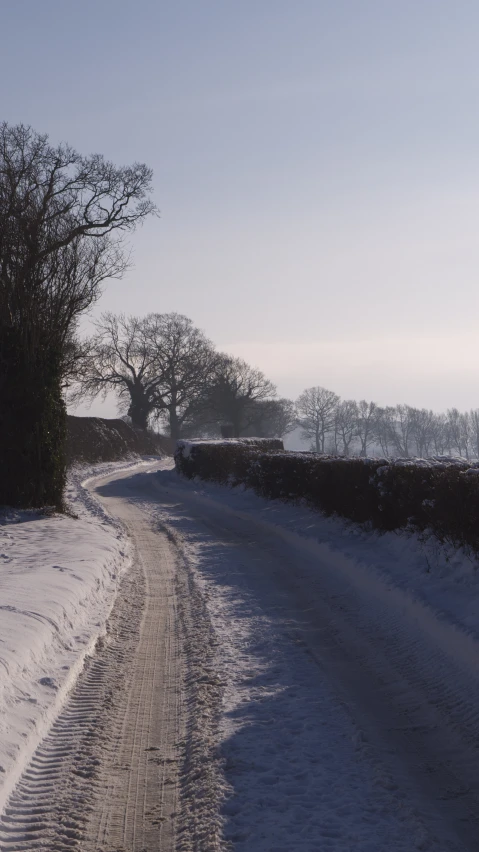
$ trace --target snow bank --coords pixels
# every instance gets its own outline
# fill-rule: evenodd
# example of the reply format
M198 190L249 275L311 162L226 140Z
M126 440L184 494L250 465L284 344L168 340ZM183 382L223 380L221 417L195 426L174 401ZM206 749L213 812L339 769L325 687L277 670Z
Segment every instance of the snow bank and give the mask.
M103 630L114 599L119 575L129 564L129 547L124 532L118 523L109 517L81 483L85 476L98 475L123 466L112 464L72 471L66 496L78 518L57 515L48 517L35 512L5 511L0 516L0 812L26 763L58 712L83 665L86 655L90 653Z

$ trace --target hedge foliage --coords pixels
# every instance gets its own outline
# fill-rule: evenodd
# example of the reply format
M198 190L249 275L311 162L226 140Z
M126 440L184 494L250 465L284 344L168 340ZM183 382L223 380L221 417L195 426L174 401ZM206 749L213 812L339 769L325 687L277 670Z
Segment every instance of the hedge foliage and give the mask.
M336 514L356 522L369 524L380 531L391 531L408 528L420 532L432 533L442 542L470 548L475 554L479 554L479 466L473 466L465 460L419 460L349 459L267 449L235 442L178 442L175 458L176 468L182 475L233 485L243 484L265 498L301 501L329 515Z
M177 471L189 478L198 476L202 479L214 481L223 484L230 482L237 484L241 482L246 482L249 460L251 455L263 451L284 451L283 441L279 439L251 438L242 438L231 440L201 441L178 440L176 446L174 457Z
M0 504L21 508L36 508L49 505L61 510L63 503L63 495L66 473L65 445L66 431L66 408L63 398L61 382L62 373L61 352L44 336L39 335L35 346L27 346L23 330L0 323Z
M130 458L134 455L160 455L167 454L169 439L155 435L144 430L135 429L121 419L109 419L90 417L79 417L67 415L67 436L66 449L68 466L75 464L115 461ZM173 454L170 448L169 455Z

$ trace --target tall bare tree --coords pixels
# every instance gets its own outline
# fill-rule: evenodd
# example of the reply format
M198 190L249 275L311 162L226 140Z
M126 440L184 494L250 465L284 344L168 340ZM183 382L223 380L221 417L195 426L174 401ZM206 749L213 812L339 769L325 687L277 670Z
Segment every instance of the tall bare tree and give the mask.
M250 424L242 430L242 435L268 438L273 437L282 438L293 430L297 424L297 418L294 404L291 400L284 398L279 399L259 400L251 404L248 414L251 419Z
M122 411L130 416L135 427L145 429L151 419L159 419L166 422L171 437L175 439L180 436L182 428L198 407L200 399L211 378L218 357L211 343L199 329L185 316L175 313L162 314L152 313L142 318L106 313L96 323L96 333L87 343L76 398L102 396L111 390L116 394Z
M204 397L205 415L206 420L219 422L231 423L235 437L243 435L254 422L257 411L257 403L272 399L276 396L276 387L261 371L252 367L241 359L222 354L216 363L211 382Z
M471 426L468 414L460 413L457 408L452 408L447 410L447 428L449 436L449 441L450 449L455 449L459 455L469 459L469 451L471 432Z
M336 452L342 452L345 456L349 456L351 452L351 446L354 440L358 435L358 404L353 400L345 400L337 404L334 423L335 449Z
M104 398L109 391L114 391L120 403L121 410L130 416L134 427L146 429L150 416L155 409L161 376L157 368L154 351L152 350L149 330L144 318L106 313L95 322L96 332L86 343L86 351L78 374L79 384L72 401L99 396Z
M374 442L375 436L375 431L377 416L377 406L375 402L363 400L360 400L357 406L357 436L360 442L360 455L366 458L370 445Z
M155 401L154 408L157 415L166 422L170 436L174 439L180 438L183 427L194 415L202 402L205 389L211 383L215 369L220 360L211 342L186 316L176 313L152 314L147 317L146 328L149 349L154 359L154 366L159 378L155 393Z
M429 456L433 448L435 420L435 414L430 410L409 407L409 414L411 421L411 429L412 435L415 445L415 454L419 457L425 457Z
M383 455L387 457L395 452L395 409L393 406L381 407L377 406L374 419L374 433L375 439L379 444Z
M471 454L477 459L479 459L479 409L474 409L469 412L470 428Z
M314 449L318 452L324 453L326 436L334 430L336 408L340 401L340 397L335 393L320 386L316 386L306 389L296 400L299 424L302 429L302 434L304 438L312 440Z
M123 234L134 229L155 208L149 197L152 173L142 164L118 168L99 155L84 157L67 145L52 146L46 137L23 125L13 126L3 123L0 127L0 392L2 401L0 417L0 502L23 506L61 503L65 472L64 445L66 414L61 391L62 376L65 368L65 344L70 341L80 314L99 296L102 280L121 276L128 262L121 239Z

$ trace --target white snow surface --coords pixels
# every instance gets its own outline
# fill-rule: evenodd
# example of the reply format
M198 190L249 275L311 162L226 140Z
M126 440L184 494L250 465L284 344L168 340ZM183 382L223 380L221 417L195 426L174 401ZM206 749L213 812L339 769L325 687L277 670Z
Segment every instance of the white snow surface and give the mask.
M349 710L329 679L320 676L313 655L305 653L303 625L287 616L289 599L309 592L298 587L308 576L314 596L316 571L326 578L337 599L354 593L361 615L402 641L412 635L423 652L426 671L437 674L448 659L460 687L463 674L465 687L477 681L479 580L476 563L465 554L407 534L379 535L335 518L329 519L304 507L265 500L242 488L233 489L179 477L174 471L162 469L157 474L158 507L148 506L164 526L173 530L205 600L217 642L217 673L225 689L219 725L219 751L224 773L223 804L224 838L236 852L354 851L361 852L428 850L433 851L459 849L438 818L428 815L428 806L417 799L422 789L410 779L395 775L395 754L383 763L381 750ZM290 581L281 579L281 553L291 570ZM413 694L402 696L406 707L416 713Z
M115 596L119 576L129 565L129 543L119 523L110 517L84 486L88 479L118 469L142 466L136 463L127 465L119 463L80 467L71 471L65 496L77 518L66 515L47 516L35 511L4 510L0 515L0 811L33 752L58 713L84 662L102 633Z

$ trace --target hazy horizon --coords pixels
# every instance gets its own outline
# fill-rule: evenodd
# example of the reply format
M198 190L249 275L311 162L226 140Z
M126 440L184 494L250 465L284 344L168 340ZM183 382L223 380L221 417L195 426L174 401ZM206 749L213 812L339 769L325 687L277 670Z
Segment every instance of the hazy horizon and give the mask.
M187 315L220 347L257 365L277 384L279 395L294 398L306 387L322 384L346 398L368 398L384 405L403 402L436 410L479 408L479 340L477 336L479 248L479 118L475 109L479 66L476 44L479 8L469 3L366 0L362 3L271 0L234 6L216 0L167 2L112 0L69 7L57 0L22 0L3 9L2 77L1 118L11 123L23 122L86 153L99 151L116 163L144 161L154 168L155 196L162 218L150 221L130 240L135 263L122 282L110 282L95 310L140 314L176 311ZM89 412L114 417L116 407L96 401Z

